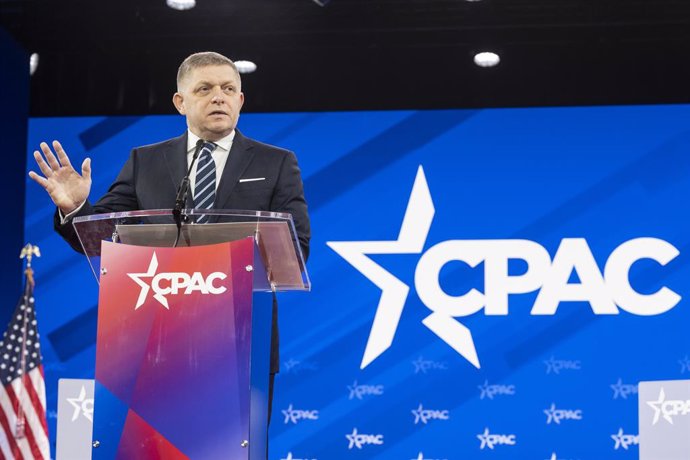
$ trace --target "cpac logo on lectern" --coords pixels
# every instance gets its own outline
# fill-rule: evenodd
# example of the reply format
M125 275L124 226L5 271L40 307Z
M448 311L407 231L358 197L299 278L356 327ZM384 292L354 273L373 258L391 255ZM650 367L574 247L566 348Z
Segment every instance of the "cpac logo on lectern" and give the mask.
M654 401L647 401L646 404L650 406L654 411L652 425L656 425L662 416L670 425L674 423L673 418L676 416L685 416L690 414L690 399L684 400L667 400L663 386L660 390L658 400Z
M127 275L138 284L141 288L135 307L135 310L140 308L144 303L151 288L155 294L153 296L164 308L169 309L167 295L177 295L181 293L187 295L196 292L215 295L221 294L227 291L226 287L221 285L217 286L213 283L217 280L223 280L227 278L227 274L220 272L214 272L206 276L202 275L199 271L191 274L183 272L156 273L158 267L158 263L156 253L154 252L151 259L150 264L146 273L128 273ZM151 278L149 283L145 282L142 278Z
M531 315L554 315L562 301L587 301L595 315L617 315L622 310L635 315L647 316L665 313L677 305L682 297L665 286L651 294L639 293L629 282L629 271L634 263L643 259L650 259L664 266L679 255L679 250L666 241L656 238L636 238L622 243L609 255L602 273L585 238L563 238L553 257L537 242L523 239L473 240L449 240L440 242L422 253L435 211L423 169L420 165L411 193L398 238L393 241L367 241L327 242L331 248L382 290L381 296L361 365L364 369L392 345L410 287L371 259L369 254L420 254L414 276L414 283L418 298L433 312L421 322L477 368L481 366L471 331L455 318L468 316L484 310L486 315L509 315L509 295L539 292L531 309ZM439 275L444 265L458 260L473 268L484 263L484 293L473 288L463 295L453 296L446 293L440 284ZM523 260L528 268L520 275L509 275L509 260ZM569 282L572 272L578 273L579 283Z
M73 406L74 410L71 421L73 422L77 420L82 413L84 417L91 422L93 422L94 401L94 397L88 398L86 397L87 395L86 389L84 385L82 385L79 396L75 398L66 398L69 404Z

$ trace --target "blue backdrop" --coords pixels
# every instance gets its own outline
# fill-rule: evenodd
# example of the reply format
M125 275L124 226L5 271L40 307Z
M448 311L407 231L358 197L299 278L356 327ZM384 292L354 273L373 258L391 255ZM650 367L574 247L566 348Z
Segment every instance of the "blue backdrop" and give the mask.
M637 383L641 380L690 378L690 315L686 298L689 284L690 197L690 106L621 107L266 114L243 114L239 127L246 135L296 151L301 166L313 227L312 254L308 264L314 291L280 295L281 371L277 380L271 434L271 459L574 459L637 458ZM26 199L26 238L40 246L44 257L38 262L36 295L46 368L49 407L55 409L58 377L93 377L97 286L84 258L72 252L52 231L53 206L39 186L29 184ZM172 116L36 119L30 121L29 150L43 140L60 139L76 165L88 154L93 160L93 198L101 195L117 174L132 147L179 135L184 129L184 119Z

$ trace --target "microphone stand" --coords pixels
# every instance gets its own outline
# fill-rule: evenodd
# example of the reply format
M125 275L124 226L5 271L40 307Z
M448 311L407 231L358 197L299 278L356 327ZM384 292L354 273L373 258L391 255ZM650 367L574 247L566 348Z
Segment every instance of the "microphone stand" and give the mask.
M172 212L175 223L177 227L177 233L173 248L177 247L181 233L182 221L181 211L185 204L189 189L190 177L191 172L194 165L204 144L203 140L199 139L196 144L194 154L186 175L184 176L178 189L174 208ZM187 218L185 215L185 221Z

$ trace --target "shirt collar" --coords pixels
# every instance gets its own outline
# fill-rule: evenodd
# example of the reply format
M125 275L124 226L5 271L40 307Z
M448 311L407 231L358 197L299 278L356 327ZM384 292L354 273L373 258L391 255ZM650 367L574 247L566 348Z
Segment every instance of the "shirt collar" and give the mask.
M225 152L229 152L233 142L235 135L235 129L229 135L215 142L216 146ZM196 143L200 138L193 133L189 130L187 131L188 137L187 148L187 152L193 152L196 147Z

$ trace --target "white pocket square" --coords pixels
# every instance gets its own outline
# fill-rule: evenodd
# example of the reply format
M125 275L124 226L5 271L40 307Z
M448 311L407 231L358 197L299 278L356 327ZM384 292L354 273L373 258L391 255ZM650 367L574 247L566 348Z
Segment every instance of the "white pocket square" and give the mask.
M239 183L247 182L260 181L265 180L265 177L259 177L257 178L249 178L241 179L240 178Z

